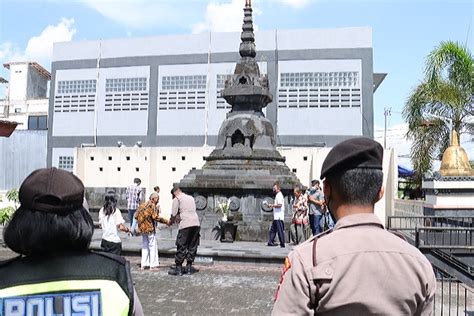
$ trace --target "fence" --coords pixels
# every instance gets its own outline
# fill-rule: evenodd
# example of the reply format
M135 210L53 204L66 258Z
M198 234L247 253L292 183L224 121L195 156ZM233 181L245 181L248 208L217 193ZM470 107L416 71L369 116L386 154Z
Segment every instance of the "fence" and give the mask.
M447 273L434 267L437 280L437 288L434 299L433 307L434 315L474 315L474 307L473 305L474 293L473 289Z
M33 171L37 169L46 167L47 143L47 131L39 131L19 130L14 132L9 138L0 137L0 191L6 191L12 188L18 188L24 179Z
M474 248L472 241L472 236L474 229L474 217L458 216L390 216L388 220L388 229L400 231L410 241L425 254L432 264L437 278L437 289L434 301L434 315L474 315L474 293L473 286L474 272L472 267Z
M423 208L424 201L412 200L411 200L394 199L394 210L393 214L396 216L422 216L424 215Z

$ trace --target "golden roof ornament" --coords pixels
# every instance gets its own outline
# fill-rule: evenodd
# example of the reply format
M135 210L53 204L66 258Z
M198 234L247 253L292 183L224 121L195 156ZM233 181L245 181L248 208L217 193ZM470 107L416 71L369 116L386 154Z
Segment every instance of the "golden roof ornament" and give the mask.
M441 164L440 169L440 174L443 176L474 176L474 171L471 167L466 151L460 146L459 141L459 136L457 132L453 130L452 133L452 139L451 144L445 151L443 155Z
M249 8L253 5L251 5L251 0L246 0L246 2L245 7Z

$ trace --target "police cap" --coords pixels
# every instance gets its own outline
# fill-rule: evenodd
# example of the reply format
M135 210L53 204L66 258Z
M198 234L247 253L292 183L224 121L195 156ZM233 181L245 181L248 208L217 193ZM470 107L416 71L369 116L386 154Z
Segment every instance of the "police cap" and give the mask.
M22 208L46 212L65 214L77 210L83 206L84 194L84 185L78 177L69 172L52 167L54 168L49 168L39 169L31 173L23 182L19 190L19 198Z
M331 149L323 163L321 173L321 179L323 179L329 175L336 173L341 173L345 171L358 168L375 169L382 170L383 150L382 146L377 142L369 138L363 137L356 138L353 138L342 142Z

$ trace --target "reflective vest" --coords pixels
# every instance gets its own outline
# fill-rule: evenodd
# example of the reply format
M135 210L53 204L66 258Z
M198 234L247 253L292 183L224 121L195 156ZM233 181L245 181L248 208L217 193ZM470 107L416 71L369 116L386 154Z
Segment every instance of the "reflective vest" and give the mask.
M57 254L47 254L35 257L19 257L0 263L0 316L20 315L57 316L89 315L94 316L120 316L132 315L133 309L133 288L129 264L124 258L110 254L95 252L68 252Z

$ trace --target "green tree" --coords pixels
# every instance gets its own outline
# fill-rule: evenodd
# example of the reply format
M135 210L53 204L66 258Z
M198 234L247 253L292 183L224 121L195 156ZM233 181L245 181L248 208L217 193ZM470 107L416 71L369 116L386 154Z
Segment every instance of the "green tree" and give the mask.
M453 129L460 135L464 133L474 133L474 123L472 119L473 114L474 78L473 56L467 48L455 42L449 41L440 43L426 58L425 77L423 81L413 89L404 107L403 116L408 125L407 137L412 140L411 155L412 164L417 175L417 182L421 182L423 174L431 169L434 158L441 158L444 151L449 146L450 130L448 120L432 117L429 113L451 120Z
M6 193L6 197L10 202L14 202L15 207L9 206L0 209L0 225L3 225L9 222L15 211L19 202L19 193L18 189L14 188L13 188Z

